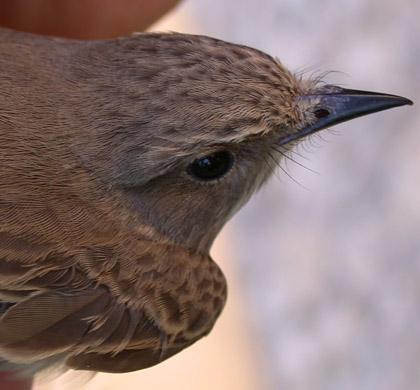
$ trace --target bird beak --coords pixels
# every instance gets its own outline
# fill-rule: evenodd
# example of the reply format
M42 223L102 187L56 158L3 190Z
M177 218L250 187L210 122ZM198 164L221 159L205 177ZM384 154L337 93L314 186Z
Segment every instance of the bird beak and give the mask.
M280 141L280 145L282 145L301 138L318 131L345 121L391 108L406 105L413 105L412 101L403 97L387 94L365 91L347 89L336 87L327 87L321 92L314 94L302 95L295 98L301 100L316 100L319 102L316 106L314 112L316 118L316 122L292 134L287 135Z

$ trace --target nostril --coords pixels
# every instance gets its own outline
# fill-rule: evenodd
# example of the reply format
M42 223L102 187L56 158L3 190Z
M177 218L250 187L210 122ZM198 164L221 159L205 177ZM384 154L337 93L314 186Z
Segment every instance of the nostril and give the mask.
M328 110L321 108L314 110L314 114L318 120L319 119L320 119L328 117L330 114L330 112Z

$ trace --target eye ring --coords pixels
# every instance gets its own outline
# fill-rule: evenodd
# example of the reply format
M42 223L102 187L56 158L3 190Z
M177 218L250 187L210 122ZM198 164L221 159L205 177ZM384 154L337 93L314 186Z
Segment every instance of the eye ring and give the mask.
M193 177L199 180L205 181L209 181L218 179L225 175L232 167L234 158L232 154L226 150L222 150L213 153L196 159L187 167L187 173Z

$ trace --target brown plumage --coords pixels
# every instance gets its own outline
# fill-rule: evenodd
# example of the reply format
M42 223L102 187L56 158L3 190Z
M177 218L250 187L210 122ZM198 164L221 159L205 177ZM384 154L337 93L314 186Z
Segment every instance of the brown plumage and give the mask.
M131 371L154 365L180 351L210 332L226 301L226 283L222 272L209 256L209 249L215 237L225 223L270 176L282 157L300 138L333 124L358 116L411 102L396 96L347 90L294 76L275 59L259 51L206 37L177 34L143 34L107 41L75 41L0 30L0 295L3 311L0 321L0 357L20 368L31 367L35 370L58 361L71 368L113 372Z

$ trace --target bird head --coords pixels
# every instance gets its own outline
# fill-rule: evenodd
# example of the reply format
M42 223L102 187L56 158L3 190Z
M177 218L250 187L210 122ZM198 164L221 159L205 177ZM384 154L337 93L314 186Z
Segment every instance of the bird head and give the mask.
M78 154L94 175L108 187L121 193L135 216L181 246L207 252L217 234L225 223L273 173L283 155L303 138L325 128L353 118L400 105L411 104L407 99L391 95L345 89L293 75L276 59L257 50L206 37L177 34L141 34L120 40L98 42L74 57L74 69L73 80L79 78L77 85L85 85L76 94L96 96L91 102L77 97L77 101L84 103L73 117L80 119L79 129L88 127L94 130L77 140L88 140L76 148Z

